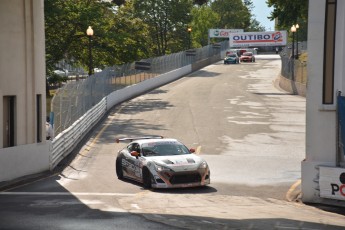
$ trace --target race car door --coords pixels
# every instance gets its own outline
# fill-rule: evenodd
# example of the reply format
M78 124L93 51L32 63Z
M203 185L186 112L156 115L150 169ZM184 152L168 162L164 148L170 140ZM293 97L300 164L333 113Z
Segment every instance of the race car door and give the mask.
M130 154L126 154L125 157L123 166L125 170L124 170L128 177L130 177L136 180L141 181L141 177L140 162L135 156L131 156L131 152L135 151L139 153L140 153L140 145L137 143L131 143L131 144L127 146L128 152Z

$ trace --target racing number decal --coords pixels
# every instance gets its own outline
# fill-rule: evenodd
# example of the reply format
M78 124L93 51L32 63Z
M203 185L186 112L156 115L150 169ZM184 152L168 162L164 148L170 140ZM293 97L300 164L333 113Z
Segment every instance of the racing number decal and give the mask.
M129 174L131 174L131 175L136 177L141 178L142 173L140 168L141 164L141 162L137 161L132 162L126 159L122 159L122 166L127 169Z

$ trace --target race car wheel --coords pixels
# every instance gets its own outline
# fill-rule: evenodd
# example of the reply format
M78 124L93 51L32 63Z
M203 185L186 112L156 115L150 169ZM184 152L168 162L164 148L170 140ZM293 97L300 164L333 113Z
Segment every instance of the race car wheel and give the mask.
M152 175L147 168L143 168L143 182L144 188L148 189L152 187Z
M118 179L123 179L123 173L121 160L122 159L118 158L116 160L116 172Z

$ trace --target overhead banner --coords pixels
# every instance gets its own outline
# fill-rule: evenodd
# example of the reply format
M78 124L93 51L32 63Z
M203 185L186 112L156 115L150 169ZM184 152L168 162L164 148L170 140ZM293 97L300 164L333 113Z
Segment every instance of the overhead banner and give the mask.
M212 38L229 38L230 34L234 33L243 32L243 29L209 29L209 37Z
M285 31L272 31L270 32L247 32L232 34L232 32L229 36L229 39L230 47L238 47L269 46L285 46L287 43L287 32Z

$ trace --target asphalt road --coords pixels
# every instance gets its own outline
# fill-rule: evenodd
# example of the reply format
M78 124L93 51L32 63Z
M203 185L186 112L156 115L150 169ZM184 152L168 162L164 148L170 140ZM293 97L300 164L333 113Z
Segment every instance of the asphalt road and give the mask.
M280 60L271 59L267 60L258 57L256 63L244 63L236 65L224 65L220 62L193 73L175 82L154 90L114 108L95 130L82 148L75 151L65 165L60 165L63 170L48 177L16 187L0 193L0 229L162 229L188 228L193 229L268 229L291 226L321 229L326 223L329 229L341 229L343 216L303 206L297 206L286 201L287 197L296 195L301 176L300 164L305 154L305 98L289 94L274 87L274 82L280 71ZM116 137L160 135L179 139L189 147L195 147L198 154L208 161L211 171L211 185L203 188L176 189L170 190L145 190L139 183L118 180L115 174L115 154L126 144L115 144ZM295 208L303 211L298 215L294 212Z

